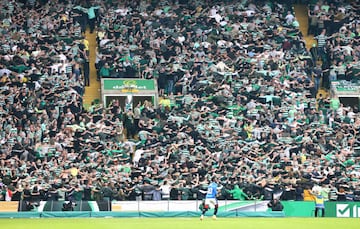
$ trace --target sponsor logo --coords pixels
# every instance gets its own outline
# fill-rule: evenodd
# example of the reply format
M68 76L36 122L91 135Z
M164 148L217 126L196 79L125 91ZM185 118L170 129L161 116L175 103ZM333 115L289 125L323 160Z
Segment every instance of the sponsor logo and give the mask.
M336 204L336 216L339 217L344 218L348 218L350 217L355 218L360 217L360 207L355 204Z

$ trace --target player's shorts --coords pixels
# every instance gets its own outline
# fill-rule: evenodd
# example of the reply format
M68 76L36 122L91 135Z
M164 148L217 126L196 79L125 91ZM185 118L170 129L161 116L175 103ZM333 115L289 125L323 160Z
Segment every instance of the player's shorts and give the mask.
M209 206L210 209L214 209L216 207L214 206L218 204L218 200L215 198L206 198L205 201L205 205Z

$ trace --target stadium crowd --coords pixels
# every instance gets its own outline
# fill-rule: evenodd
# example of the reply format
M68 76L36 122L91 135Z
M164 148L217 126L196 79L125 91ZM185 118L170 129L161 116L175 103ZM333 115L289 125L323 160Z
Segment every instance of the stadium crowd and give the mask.
M330 31L331 26L314 24L310 31L317 34L317 46L308 51L291 5L283 1L146 1L130 1L126 3L111 1L27 1L23 4L16 1L2 1L0 30L2 35L0 62L1 89L0 124L0 175L3 200L120 200L203 199L210 177L218 176L223 186L220 199L271 199L274 193L280 195L282 200L312 200L311 189L319 185L329 200L359 200L359 139L360 118L357 107L344 107L338 99L316 98L320 84L329 85L329 81L337 79L356 80L359 54L358 42L359 34L358 5L326 0L330 4L309 5L309 13L325 15L328 20L336 20L339 29ZM82 35L88 25L97 35L98 42L96 67L99 77L138 77L157 80L160 96L171 101L170 106L152 104L148 101L130 108L121 107L116 99L107 107L94 104L89 110L83 109L82 96L88 82L89 60L89 45Z

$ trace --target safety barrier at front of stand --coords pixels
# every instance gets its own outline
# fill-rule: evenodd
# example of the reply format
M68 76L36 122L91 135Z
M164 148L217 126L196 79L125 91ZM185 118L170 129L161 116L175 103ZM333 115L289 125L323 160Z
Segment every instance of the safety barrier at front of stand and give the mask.
M73 209L69 210L63 209L64 204L68 202L60 201L43 201L34 209L28 210L22 201L18 202L0 202L0 218L27 218L72 217L198 217L201 212L199 207L202 202L201 200L181 201L149 201L139 200L137 201L80 201L75 203ZM225 200L219 200L218 216L221 217L307 217L314 217L311 213L314 209L314 202L300 201L283 201L284 208L284 212L272 212L267 206L268 201L257 200L247 201ZM208 217L214 213L211 208L206 214ZM343 205L333 205L337 207L331 207L332 208L339 208Z
M14 213L12 212L8 213L0 212L0 218L140 218L157 218L190 217L199 217L200 212L192 211L185 211L183 212L22 212ZM225 212L217 215L220 217L279 217L283 217L286 215L282 212L256 212L258 213L250 212Z

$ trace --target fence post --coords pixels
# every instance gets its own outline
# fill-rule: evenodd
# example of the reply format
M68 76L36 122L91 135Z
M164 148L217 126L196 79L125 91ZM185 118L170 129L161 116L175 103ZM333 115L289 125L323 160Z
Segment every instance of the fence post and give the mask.
M227 198L225 198L225 211L227 211Z
M198 208L199 209L198 201L199 201L197 197L196 199L196 207L195 212Z
M19 203L19 210L21 213L22 209L23 200L20 200Z
M140 199L137 199L138 205L138 212L140 218Z

